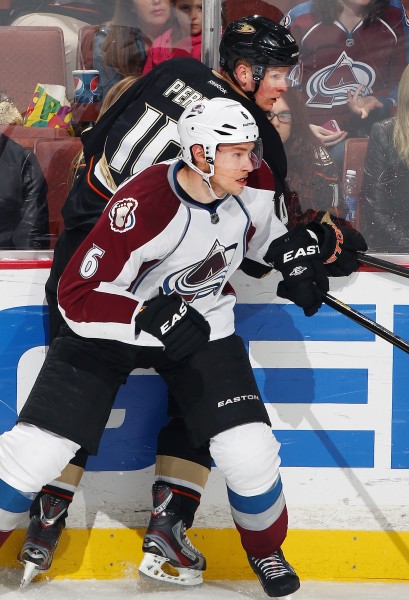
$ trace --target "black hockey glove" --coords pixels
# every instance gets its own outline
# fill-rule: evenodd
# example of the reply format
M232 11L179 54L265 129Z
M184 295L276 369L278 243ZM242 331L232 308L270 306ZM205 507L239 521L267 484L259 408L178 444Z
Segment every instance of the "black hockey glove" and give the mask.
M324 266L320 257L320 252L316 236L305 226L297 226L271 243L264 259L268 263L283 274L283 281L278 282L277 295L290 300L303 309L306 316L311 316L316 313L322 304L322 292L327 292L329 288L328 279Z
M159 296L147 302L145 307L138 314L135 319L136 333L142 330L156 337L163 343L167 356L172 360L180 360L193 353L209 340L210 330L210 325L200 313L184 301L178 294L164 295L161 289Z
M315 222L307 225L317 235L320 248L320 254L328 275L335 277L350 275L359 268L360 264L357 259L356 253L359 251L363 252L368 249L367 245L362 235L351 226L347 224L345 220L326 213L321 219L320 223Z

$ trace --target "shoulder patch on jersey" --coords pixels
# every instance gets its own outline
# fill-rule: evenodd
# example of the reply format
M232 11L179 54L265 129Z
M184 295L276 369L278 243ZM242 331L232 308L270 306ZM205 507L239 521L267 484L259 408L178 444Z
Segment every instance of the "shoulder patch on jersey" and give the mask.
M132 198L124 198L114 203L109 212L110 225L112 230L116 232L123 233L133 228L135 224L136 220L134 212L138 205L137 200Z

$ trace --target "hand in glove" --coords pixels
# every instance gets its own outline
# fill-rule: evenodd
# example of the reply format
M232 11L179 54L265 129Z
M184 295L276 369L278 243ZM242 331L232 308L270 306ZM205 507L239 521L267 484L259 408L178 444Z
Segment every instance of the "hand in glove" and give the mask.
M362 235L356 230L349 225L347 225L345 220L326 213L323 215L319 213L320 219L319 223L315 222L307 225L311 230L315 232L318 238L320 249L320 254L325 266L328 275L333 276L347 276L357 270L360 264L357 259L356 253L359 251L363 252L367 250L367 245Z
M145 331L159 339L163 343L166 353L171 360L179 360L193 353L209 340L210 330L210 325L200 313L184 301L182 297L177 294L165 295L161 289L159 296L147 302L146 306L139 312L135 319L137 334L141 330Z
M327 292L329 288L328 279L320 255L320 251L316 235L305 226L298 226L271 243L264 259L268 263L283 274L283 281L278 282L277 295L290 300L303 309L306 316L311 316L316 313L322 304L322 292Z

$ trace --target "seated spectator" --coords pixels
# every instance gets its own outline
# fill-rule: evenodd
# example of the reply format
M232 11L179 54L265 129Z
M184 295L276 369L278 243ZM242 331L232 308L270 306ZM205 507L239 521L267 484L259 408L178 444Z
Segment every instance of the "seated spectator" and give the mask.
M100 88L103 98L108 89L125 77L130 75L137 76L141 74L147 58L147 54L152 45L154 39L158 38L172 23L170 0L117 0L112 21L102 26L95 36L94 43L94 68L100 71Z
M357 137L369 134L372 124L389 116L391 109L396 104L396 92L400 77L407 63L406 54L406 39L409 29L402 3L396 0L313 0L299 4L287 13L284 22L299 43L301 60L304 67L303 90L310 123L321 144L329 147L338 164L342 163L344 144L339 144L346 136ZM328 131L323 125L330 119L338 122L340 132Z
M113 0L96 1L90 0L39 0L35 2L31 0L13 0L10 24L14 26L53 26L62 28L64 37L67 77L67 96L69 100L73 99L74 94L72 72L76 68L76 64L79 30L89 24L99 24L107 20L112 16Z
M312 220L318 211L328 211L335 215L344 216L344 212L339 205L339 178L338 169L325 149L320 144L309 128L306 111L300 91L290 87L274 104L274 112L267 112L267 117L277 130L283 143L287 157L286 204L289 214L289 227Z
M49 247L48 211L47 202L47 185L40 166L34 154L4 134L0 134L0 176L2 184L0 190L0 249L43 249ZM0 93L0 124L21 124L22 119L12 102L4 93Z
M142 74L146 73L160 63L178 56L185 56L189 55L201 61L202 23L202 0L171 0L177 22L175 26L169 29L155 40L149 52Z
M385 251L399 253L409 253L409 205L408 200L409 178L409 65L403 73L398 90L397 116L374 124L368 142L368 147L365 162L363 184L363 194L360 219L362 231L366 238L370 251Z

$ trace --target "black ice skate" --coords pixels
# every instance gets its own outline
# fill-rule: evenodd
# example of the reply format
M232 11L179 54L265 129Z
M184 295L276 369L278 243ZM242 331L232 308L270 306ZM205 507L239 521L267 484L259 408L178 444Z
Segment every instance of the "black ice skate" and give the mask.
M172 492L169 487L164 484L154 484L152 489L153 501L153 509L150 521L143 542L144 557L139 567L140 574L165 582L175 583L181 585L198 585L203 583L202 573L206 568L206 562L204 556L195 548L187 537L185 525L179 516L172 511L166 509L172 497ZM172 568L161 569L165 562Z
M65 523L64 517L66 516L67 508L66 502L61 498L56 497L46 493L40 500L40 515L34 515L31 519L27 531L23 546L17 558L24 566L24 573L20 587L22 588L28 585L35 576L40 572L45 572L50 568L55 550Z
M299 579L291 565L285 559L282 550L279 549L266 558L255 558L248 555L248 559L251 566L260 581L264 590L269 597L281 597L286 596L295 592L299 589L300 585Z

